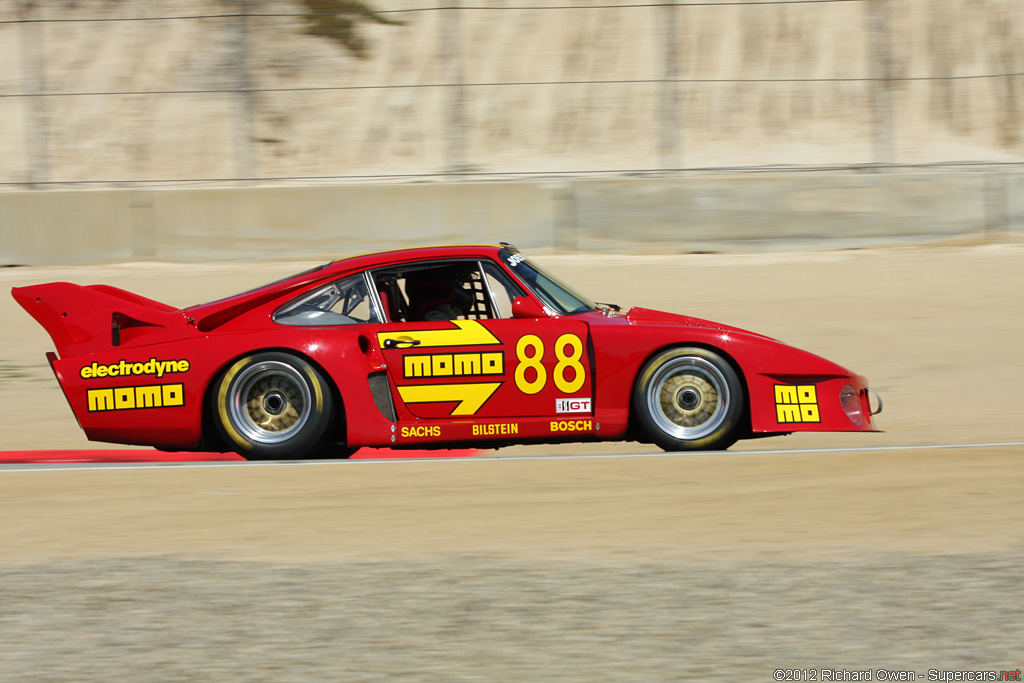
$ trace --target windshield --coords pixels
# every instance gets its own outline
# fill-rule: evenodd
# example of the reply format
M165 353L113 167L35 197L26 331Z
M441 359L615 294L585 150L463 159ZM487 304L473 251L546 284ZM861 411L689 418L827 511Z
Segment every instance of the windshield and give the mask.
M586 297L529 261L513 248L506 247L499 252L502 259L519 278L525 284L548 306L558 313L563 315L579 313L595 309L596 305Z

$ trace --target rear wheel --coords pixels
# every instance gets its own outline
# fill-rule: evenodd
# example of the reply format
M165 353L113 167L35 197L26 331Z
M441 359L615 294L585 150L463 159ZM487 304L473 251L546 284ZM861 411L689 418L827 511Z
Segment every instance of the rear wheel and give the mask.
M219 380L215 393L215 412L220 432L234 450L247 459L299 459L318 456L333 418L333 403L330 390L321 374L308 362L290 354L277 352L265 352L242 358L230 367Z
M663 351L646 363L636 381L633 398L637 416L645 432L658 446L667 451L723 449L735 443L743 408L744 395L741 383L733 367L719 355L707 349L692 347L681 347Z

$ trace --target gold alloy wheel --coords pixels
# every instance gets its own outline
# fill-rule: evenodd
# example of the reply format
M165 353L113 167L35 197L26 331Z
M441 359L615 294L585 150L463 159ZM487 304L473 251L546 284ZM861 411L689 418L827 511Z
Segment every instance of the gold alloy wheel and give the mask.
M726 378L720 369L706 359L699 356L685 355L669 359L657 369L647 385L644 397L649 414L657 427L668 436L680 440L695 441L713 434L726 420L732 399Z
M251 365L243 369L234 380L228 402L228 412L232 423L243 436L253 442L263 444L276 444L286 441L302 430L309 418L312 410L311 394L308 383L299 370L286 363L275 361L263 361Z

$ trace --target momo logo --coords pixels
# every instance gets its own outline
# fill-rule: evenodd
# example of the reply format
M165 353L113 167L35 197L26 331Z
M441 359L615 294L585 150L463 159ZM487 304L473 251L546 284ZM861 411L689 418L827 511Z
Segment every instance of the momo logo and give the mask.
M591 412L591 398L585 398L573 399L561 398L556 400L556 405L555 412L560 414L565 413L587 413Z
M816 394L816 387L812 385L774 385L774 392L777 414L777 422L781 424L788 423L820 423L820 417Z
M504 374L504 357L502 352L487 352L485 353L469 353L410 355L405 356L403 360L403 377L407 379L434 377L453 377L499 375Z
M99 412L136 409L177 407L184 406L184 395L183 384L169 384L142 386L99 389L91 389L87 390L88 412Z
M398 390L401 400L407 404L436 403L454 403L450 416L463 416L476 414L503 382L473 382L443 383L448 378L480 377L497 378L505 373L504 354L501 350L482 352L457 352L413 354L403 355L401 362L401 380L435 380L428 384L406 384L399 382ZM454 320L444 327L417 330L407 329L377 333L378 342L386 355L414 345L417 350L429 348L498 345L502 343L486 326L475 320ZM397 375L397 362L392 371Z

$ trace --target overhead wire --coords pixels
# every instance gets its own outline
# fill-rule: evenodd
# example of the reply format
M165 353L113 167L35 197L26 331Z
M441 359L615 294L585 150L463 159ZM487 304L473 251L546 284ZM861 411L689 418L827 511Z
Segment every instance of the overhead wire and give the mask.
M603 9L623 9L665 7L699 7L826 4L864 2L864 0L726 0L722 2L687 2L632 3L597 5L550 5L526 6L522 5L504 6L495 5L473 6L442 5L430 7L336 12L282 12L274 13L244 12L144 17L95 17L73 18L28 18L0 20L0 25L31 23L76 23L154 21L195 20L241 18L274 18L332 16L364 16L388 14L405 14L440 11L530 11Z

